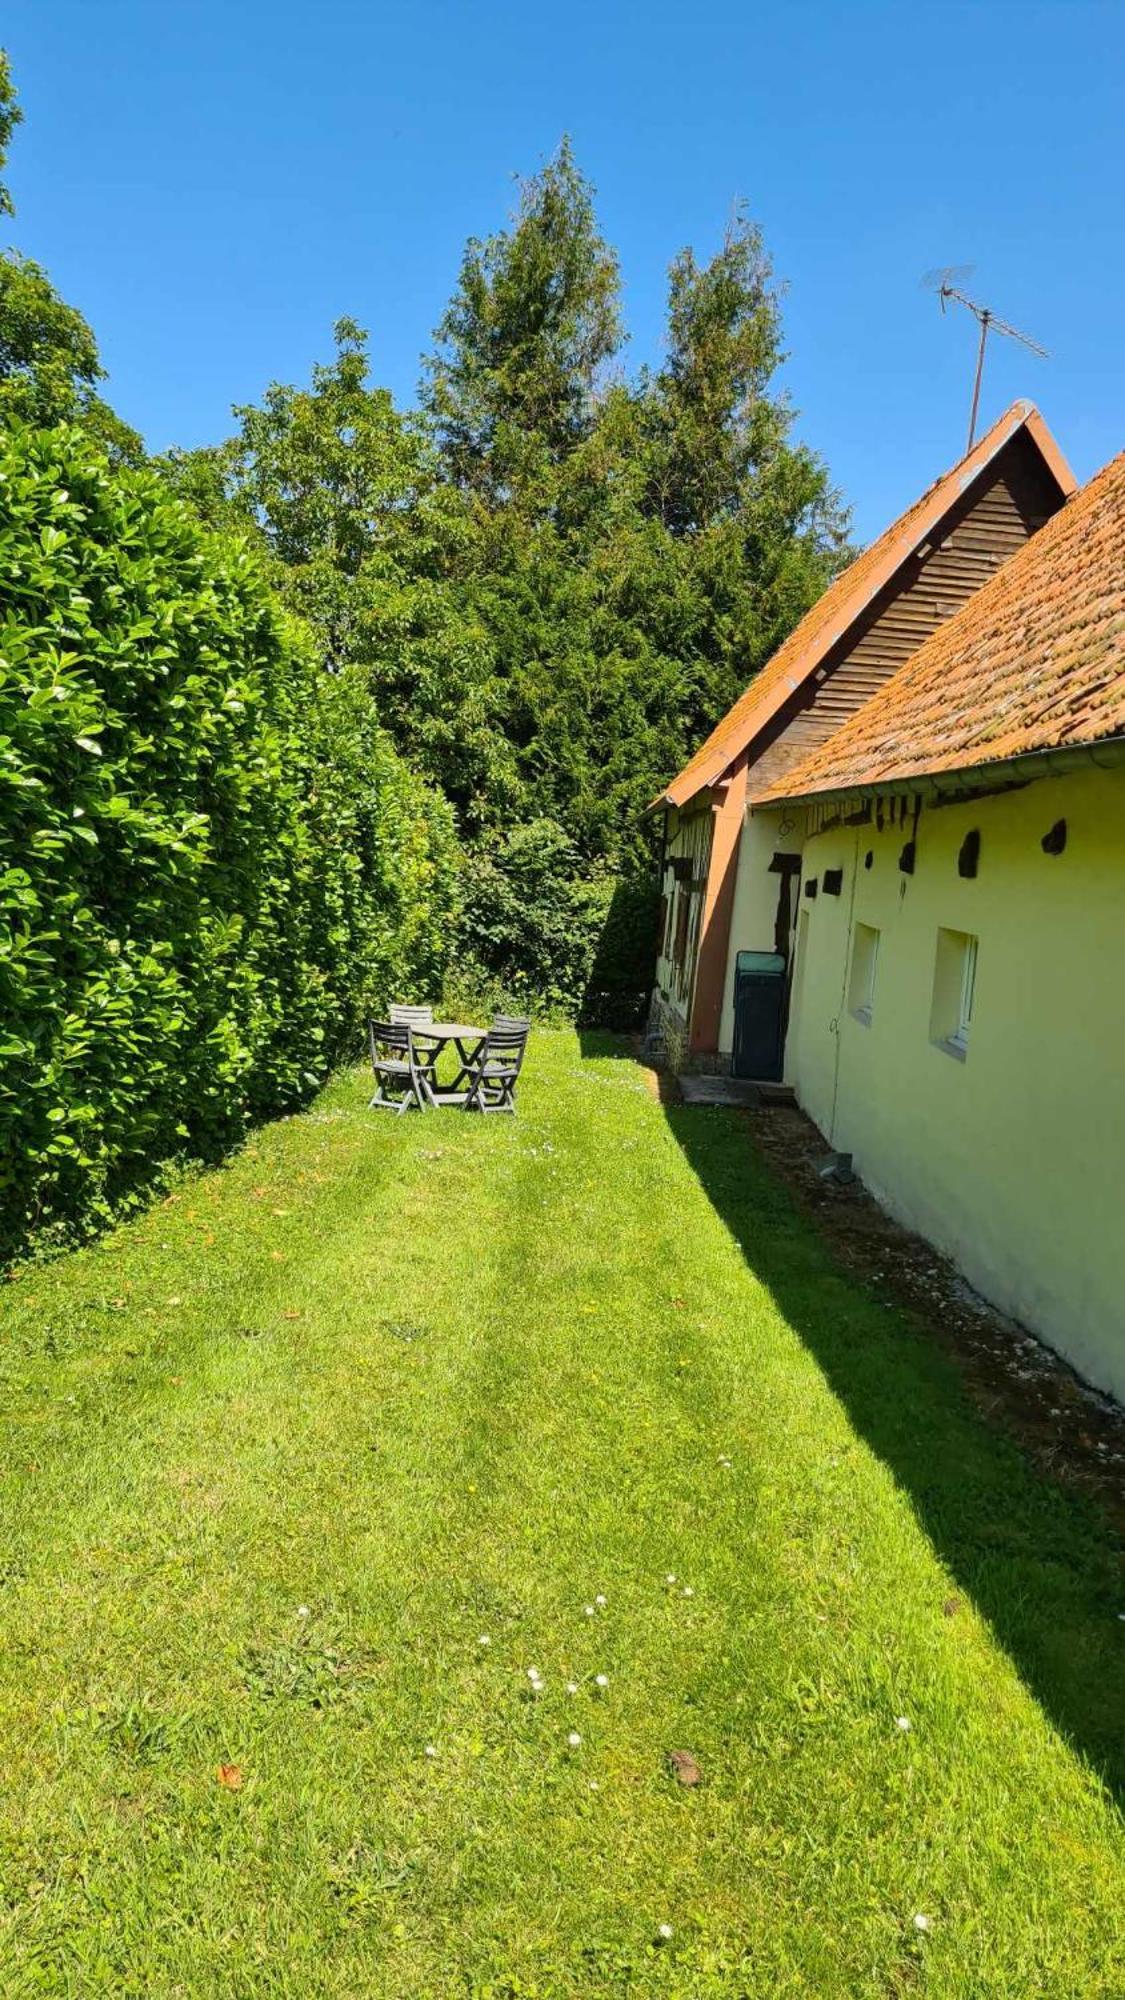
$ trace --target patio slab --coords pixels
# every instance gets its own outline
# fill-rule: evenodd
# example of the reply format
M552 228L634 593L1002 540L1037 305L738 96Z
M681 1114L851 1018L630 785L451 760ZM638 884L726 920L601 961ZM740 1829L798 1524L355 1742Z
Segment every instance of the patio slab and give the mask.
M774 1083L760 1083L727 1075L681 1075L678 1080L684 1104L752 1108L780 1102L793 1103L793 1093L786 1086Z

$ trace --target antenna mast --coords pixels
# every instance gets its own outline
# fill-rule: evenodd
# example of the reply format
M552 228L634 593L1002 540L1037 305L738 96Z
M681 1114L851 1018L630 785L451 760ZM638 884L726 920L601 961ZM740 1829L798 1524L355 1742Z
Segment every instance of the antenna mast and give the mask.
M961 282L972 273L972 266L952 266L928 273L922 282L926 287L937 292L943 315L948 301L955 301L969 310L978 322L979 336L973 386L967 445L966 449L971 450L975 435L987 339L990 331L1013 338L1042 358L1049 358L1048 351L1028 336L967 295L961 287Z

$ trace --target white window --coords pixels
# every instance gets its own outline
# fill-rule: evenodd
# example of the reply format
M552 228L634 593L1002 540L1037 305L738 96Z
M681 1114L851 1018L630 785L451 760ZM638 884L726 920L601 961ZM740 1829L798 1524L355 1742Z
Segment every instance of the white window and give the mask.
M978 956L978 939L970 934L942 928L938 932L930 1029L931 1041L962 1061L966 1056L972 1028Z
M880 938L879 929L857 921L854 927L848 998L849 1012L864 1025L871 1025Z

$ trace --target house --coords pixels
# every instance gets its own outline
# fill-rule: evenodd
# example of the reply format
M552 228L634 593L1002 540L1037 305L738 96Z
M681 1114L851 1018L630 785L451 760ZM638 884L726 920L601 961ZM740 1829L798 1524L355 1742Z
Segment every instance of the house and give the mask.
M1062 506L1075 480L1037 410L1022 402L1012 407L956 466L935 484L831 585L651 809L663 816L661 936L649 1028L670 1064L764 1077L781 1075L784 1009L791 969L802 839L797 818L762 827L751 816L753 801L844 722Z
M874 694L800 756L752 783L750 847L758 855L799 857L789 883L795 930L783 975L784 1073L805 1110L891 1213L949 1254L981 1293L1054 1346L1090 1381L1125 1398L1125 1240L1121 1219L1125 1142L1125 453L1079 492L1059 500L1048 520L934 629ZM730 941L736 977L741 935L737 899Z
M802 833L803 880L785 1064L800 1103L891 1212L950 1254L980 1292L1060 1350L1085 1378L1125 1399L1125 644L1125 453L1077 495L834 736L760 795L754 813L765 842L796 820Z

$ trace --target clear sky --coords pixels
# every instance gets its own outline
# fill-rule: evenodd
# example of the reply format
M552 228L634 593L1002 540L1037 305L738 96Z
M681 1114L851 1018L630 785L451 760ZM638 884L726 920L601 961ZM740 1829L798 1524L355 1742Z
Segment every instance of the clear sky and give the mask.
M0 33L11 53L25 113L9 167L18 213L11 234L92 322L110 373L109 397L155 449L227 435L231 402L257 399L270 379L299 380L331 349L331 322L347 312L371 328L377 373L404 402L413 399L420 357L453 285L465 237L498 227L513 203L513 174L533 171L566 130L597 189L600 221L621 255L633 362L659 356L667 263L685 242L708 255L736 197L763 226L778 272L788 281L786 378L805 438L825 456L865 541L963 448L975 329L962 314L944 321L919 279L932 266L973 263L977 295L1052 351L1047 363L999 339L992 344L981 412L986 422L1018 394L1036 399L1082 478L1125 444L1125 0L980 1L606 0L397 0L6 0Z

